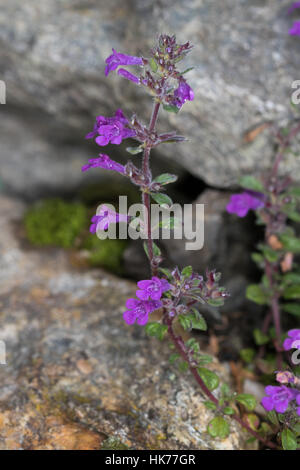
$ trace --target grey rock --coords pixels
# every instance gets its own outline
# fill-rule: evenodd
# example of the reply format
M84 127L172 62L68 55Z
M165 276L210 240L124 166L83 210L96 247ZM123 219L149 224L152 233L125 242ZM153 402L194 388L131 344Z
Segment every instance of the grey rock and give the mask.
M6 260L6 265L1 267L0 316L0 339L6 343L6 365L0 365L0 449L62 450L99 449L107 437L113 438L134 449L244 449L246 437L237 424L233 423L230 436L223 440L211 439L205 429L214 414L204 406L205 399L200 393L192 376L179 374L168 362L170 352L166 342L158 342L146 336L142 327L125 325L122 316L126 299L134 295L135 285L98 270L78 270L71 266L67 254L60 249L36 250L28 249L16 229L26 206L14 199L0 197L0 256ZM222 381L230 382L227 368L215 359L210 367L219 374Z
M207 0L193 0L185 4L177 0L147 1L115 0L108 2L92 0L55 0L48 2L0 0L0 55L1 77L7 84L7 103L23 109L28 117L36 108L43 112L49 128L53 128L74 147L68 158L78 159L77 143L92 126L95 115L102 113L108 115L121 106L127 114L135 110L146 120L150 116L149 99L134 85L116 76L104 77L104 61L113 47L123 52L146 55L156 32L177 33L179 42L189 40L196 45L187 65L196 64L195 70L190 73L190 82L196 93L196 101L186 104L179 116L161 114L162 128L178 129L190 139L188 143L178 146L162 146L158 155L173 160L195 175L215 186L225 187L234 184L238 176L247 172L256 173L269 165L272 149L268 137L268 131L263 132L252 144L244 145L242 135L248 129L263 122L287 119L292 83L298 76L300 60L298 50L299 39L288 36L288 31L293 19L286 14L290 1L274 0L253 1L239 0L224 0L218 3ZM289 156L286 167L292 171L294 176L300 179L299 163ZM9 158L7 147L3 148L1 160ZM20 153L19 162L25 157ZM4 106L0 109L5 114Z

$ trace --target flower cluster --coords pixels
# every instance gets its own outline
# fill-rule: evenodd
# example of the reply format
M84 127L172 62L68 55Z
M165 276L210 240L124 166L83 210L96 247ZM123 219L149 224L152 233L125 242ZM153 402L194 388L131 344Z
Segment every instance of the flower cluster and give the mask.
M90 233L96 233L98 229L103 230L107 230L110 224L115 224L119 222L128 222L129 218L127 215L117 213L112 209L106 206L107 205L102 205L98 213L92 217L91 221L92 223L90 227Z
M122 165L112 160L111 160L109 156L105 154L99 154L99 158L90 159L88 163L88 164L83 166L82 169L83 172L88 170L92 168L96 168L98 167L103 169L115 171L121 174L125 174L125 167Z
M295 21L293 25L289 31L289 34L293 36L300 36L300 23L299 21ZM288 14L289 14L293 13L296 9L300 8L300 2L298 1L299 2L294 2L290 8L289 7Z
M150 51L150 58L145 58L127 55L120 53L113 49L113 53L106 59L106 64L105 74L108 75L110 71L117 70L118 74L135 83L146 87L151 94L155 96L156 100L161 103L170 108L174 108L174 112L180 109L186 101L192 101L194 98L194 93L181 72L177 68L177 63L182 60L192 47L189 42L181 45L176 43L176 36L161 35L158 42L158 46ZM140 66L142 69L140 76L135 75L124 68L118 68L121 66Z
M143 60L141 57L137 57L119 53L114 49L112 49L113 53L106 59L106 64L105 73L106 77L112 71L116 70L119 66L124 65L124 66L139 65L143 65ZM125 69L119 69L120 70L118 71L123 70Z
M121 109L118 109L113 117L97 116L93 131L87 134L85 138L90 139L96 137L95 142L100 146L105 146L109 144L109 143L118 145L121 144L122 140L135 137L135 131L129 128L129 122Z
M297 389L290 388L284 385L279 386L267 386L265 389L266 396L262 400L262 404L264 408L268 411L275 409L276 412L281 413L285 413L292 401L298 405L300 405L300 393ZM300 417L300 406L297 407L297 413Z
M241 218L246 216L250 210L256 210L264 207L265 203L264 201L265 197L263 194L258 192L248 190L239 194L235 194L231 195L229 204L227 205L226 209L228 213L233 213L237 214Z
M300 329L293 329L288 331L288 338L284 340L283 346L285 350L296 349L300 349Z
M137 285L139 288L136 292L137 299L131 298L127 300L126 304L127 310L124 312L123 317L126 323L130 325L136 322L139 325L145 325L148 321L149 314L162 307L162 303L160 300L164 292L165 292L171 289L171 285L164 279L160 279L155 276L150 280L139 281Z

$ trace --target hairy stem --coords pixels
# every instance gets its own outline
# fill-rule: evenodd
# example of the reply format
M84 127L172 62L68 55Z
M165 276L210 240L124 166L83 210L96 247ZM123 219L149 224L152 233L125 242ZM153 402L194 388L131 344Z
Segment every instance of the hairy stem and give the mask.
M172 318L165 318L165 322L168 327L168 333L170 338L176 349L181 356L188 364L191 372L196 380L202 391L208 399L218 406L218 400L213 394L207 387L198 373L195 367L191 363L190 359L187 354L184 345L184 341L180 336L176 335L173 329L172 322ZM236 421L254 437L267 447L274 449L278 449L277 445L265 439L259 434L250 427L239 415L235 413L236 414L229 416Z
M276 338L275 345L277 353L277 368L281 371L282 364L282 360L281 339L282 335L281 322L281 317L279 303L279 297L274 286L274 270L272 264L268 261L266 261L265 270L269 285L272 292L271 303L271 310L276 334Z
M153 260L154 256L153 251L153 244L151 230L151 212L150 195L147 191L143 191L142 200L147 213L147 240L148 254L150 262L152 276L157 276L157 267L153 265ZM151 147L146 145L143 156L143 163L142 168L145 181L146 185L151 182L150 161L150 157ZM150 133L154 131L157 121L160 104L159 102L155 102L153 106L152 114L148 130Z

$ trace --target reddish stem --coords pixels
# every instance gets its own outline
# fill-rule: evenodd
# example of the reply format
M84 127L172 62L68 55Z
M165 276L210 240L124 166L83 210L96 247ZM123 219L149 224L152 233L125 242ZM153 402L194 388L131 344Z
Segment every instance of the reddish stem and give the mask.
M196 368L192 365L189 357L186 352L183 339L179 336L175 334L172 325L172 318L165 318L164 320L168 328L168 333L174 345L178 352L181 356L188 364L189 368L201 389L210 401L212 401L216 406L220 406L218 400L213 394L207 387L198 373ZM250 427L247 423L242 420L239 415L235 413L236 414L229 416L236 421L254 437L267 447L274 449L278 449L278 447L273 443L265 439L259 434Z
M151 229L151 213L150 194L144 190L142 196L143 204L146 209L147 213L147 242L148 254L150 262L152 276L157 276L157 267L153 265L153 260L154 256L153 251L153 245ZM151 182L150 161L150 157L151 147L146 145L143 156L143 173L145 180L146 186ZM152 114L148 130L150 133L154 131L157 121L160 104L159 102L155 102L153 108Z

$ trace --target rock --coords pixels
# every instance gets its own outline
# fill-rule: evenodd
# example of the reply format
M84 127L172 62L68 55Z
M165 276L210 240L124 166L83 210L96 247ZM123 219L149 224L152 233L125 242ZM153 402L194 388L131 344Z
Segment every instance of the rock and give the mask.
M100 449L113 439L133 449L244 449L246 436L234 422L230 436L224 440L212 440L205 431L214 414L204 406L204 400L192 377L179 375L168 362L169 349L166 343L159 343L145 336L143 329L137 326L129 327L123 322L122 315L126 299L134 294L135 285L98 270L78 270L71 266L66 252L56 249L32 250L22 240L19 221L24 211L24 205L16 200L0 197L0 233L1 269L0 316L1 320L0 339L6 343L6 365L0 365L0 449ZM229 381L228 370L215 359L211 366L223 380Z
M36 178L43 186L44 178L41 165L32 168L37 159L49 160L45 168L53 167L48 175L54 182L56 173L59 181L68 173L68 186L80 179L80 173L74 173L85 152L78 147L87 131L91 130L96 114L110 115L118 106L128 113L136 111L145 119L150 119L149 99L136 86L116 76L104 77L104 61L113 47L129 54L145 54L154 41L153 32L177 33L179 42L189 40L196 45L186 65L196 64L196 68L189 75L189 80L196 93L196 99L186 105L178 116L161 113L161 127L178 129L189 138L189 142L181 145L161 145L157 158L168 157L168 163L175 160L183 167L213 186L225 187L235 184L238 176L247 172L256 173L269 165L272 149L268 137L269 133L266 129L252 143L244 144L242 137L245 132L264 123L287 119L293 81L298 77L299 63L298 38L289 37L288 30L294 18L285 14L291 2L282 0L246 2L242 0L224 0L220 3L203 0L195 0L187 5L178 0L168 0L152 3L141 1L133 5L130 0L113 0L100 7L96 0L55 0L48 2L0 0L0 61L2 76L7 85L7 106L1 108L4 113L11 108L14 117L23 116L24 126L19 139L15 139L17 129L10 137L14 151L8 145L4 147L4 182L12 183L7 174L12 165L8 163L11 152L15 152L15 164L24 165L26 160L20 144L27 149L28 162L27 171L36 171ZM46 142L30 150L29 138L26 134L26 121L39 111L43 118L36 120L35 132L43 129ZM292 171L295 178L300 179L299 164L291 155L285 167ZM90 156L96 155L96 148L89 146ZM60 149L58 153L51 151L54 142ZM7 132L6 126L1 124L1 135ZM114 146L112 156L118 155Z

